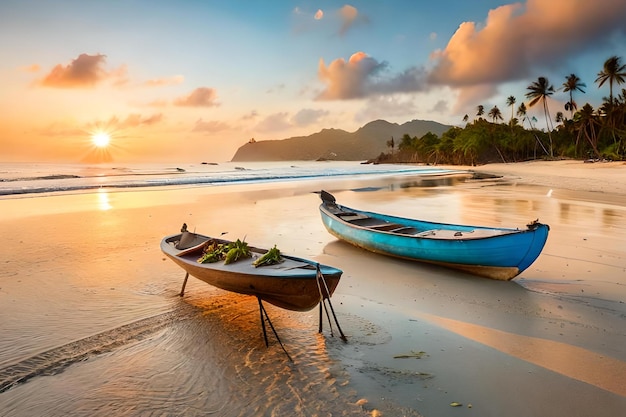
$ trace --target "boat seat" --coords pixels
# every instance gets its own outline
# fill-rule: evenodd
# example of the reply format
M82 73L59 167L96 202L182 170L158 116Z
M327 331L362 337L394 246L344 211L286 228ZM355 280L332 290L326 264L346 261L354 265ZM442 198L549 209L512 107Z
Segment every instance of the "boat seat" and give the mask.
M337 216L346 221L351 222L358 220L369 219L370 217L361 214L355 213L344 213L346 212L337 214Z
M368 226L370 227L369 228L381 231L393 231L405 228L402 225L393 223L384 223L386 224Z
M400 234L410 235L414 235L419 233L418 229L417 229L413 227L403 227L396 229L390 231L392 232Z
M390 223L384 221L365 216L366 217L361 217L349 220L348 221L353 224L366 227L379 226L386 225Z

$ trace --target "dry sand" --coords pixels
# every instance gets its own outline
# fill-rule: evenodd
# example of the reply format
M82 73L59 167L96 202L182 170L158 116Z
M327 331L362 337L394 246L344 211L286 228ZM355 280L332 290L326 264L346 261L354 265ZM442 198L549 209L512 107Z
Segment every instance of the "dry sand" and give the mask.
M38 376L0 394L0 415L30 415L34 413L90 415L124 414L202 415L208 405L215 415L423 415L428 417L461 414L468 416L618 416L626 406L626 165L618 162L587 164L575 160L475 166L473 171L503 175L502 179L470 182L459 187L419 187L421 180L404 177L350 178L247 185L112 192L1 200L0 234L6 239L0 251L0 383L13 363L31 366L40 352L85 346L87 353L66 370L49 377ZM183 272L161 255L157 244L163 236L175 232L184 221L200 233L244 237L256 246L277 246L285 253L311 258L345 270L332 302L349 341L346 345L328 332L317 337L317 311L303 314L268 308L296 364L288 366L278 346L261 347L253 299L217 290L191 278L184 300L177 299ZM494 281L440 268L377 256L337 241L324 230L317 211L319 189L329 189L342 204L401 215L472 224L519 226L538 217L552 227L544 253L528 270L511 282ZM116 341L111 348L89 348L93 335L104 335ZM141 319L151 329L144 338L135 335ZM172 395L176 384L188 387L184 396ZM203 382L203 372L211 373L211 383Z
M575 160L563 160L559 161L532 161L519 163L499 164L491 164L480 167L467 168L472 170L504 175L509 179L526 184L540 185L567 190L596 192L620 195L626 195L626 163L621 161L611 162L593 162L587 163Z

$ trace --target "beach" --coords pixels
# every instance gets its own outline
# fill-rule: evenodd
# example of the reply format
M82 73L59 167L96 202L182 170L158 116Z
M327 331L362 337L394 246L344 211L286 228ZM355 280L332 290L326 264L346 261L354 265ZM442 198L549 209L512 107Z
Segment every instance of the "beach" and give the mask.
M626 407L626 166L623 162L544 161L448 168L486 174L484 179L400 174L336 176L213 186L164 186L156 188L98 189L0 199L0 233L5 240L0 252L0 416L113 416L451 416L618 416ZM448 269L376 255L338 241L323 228L318 211L320 189L332 192L341 204L362 209L444 222L521 228L534 219L550 225L550 236L542 254L527 270L510 282L491 280ZM179 231L183 223L200 234L244 239L258 248L277 246L283 253L311 259L345 271L332 300L347 343L325 322L322 334L318 334L318 310L301 313L266 307L293 363L270 335L270 347L264 346L256 298L218 290L191 277L182 298L179 294L185 273L160 252L161 238Z

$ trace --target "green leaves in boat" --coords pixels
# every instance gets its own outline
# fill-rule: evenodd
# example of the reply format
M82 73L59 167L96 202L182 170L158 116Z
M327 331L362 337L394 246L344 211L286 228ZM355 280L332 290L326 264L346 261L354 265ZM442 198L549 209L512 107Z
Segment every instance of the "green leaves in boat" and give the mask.
M275 246L266 252L265 254L254 261L253 264L256 267L277 264L283 261L280 250Z
M238 239L235 241L227 244L223 243L219 243L214 240L208 241L205 247L203 255L198 260L199 263L214 263L223 260L225 264L229 264L243 258L248 258L252 256L247 243Z

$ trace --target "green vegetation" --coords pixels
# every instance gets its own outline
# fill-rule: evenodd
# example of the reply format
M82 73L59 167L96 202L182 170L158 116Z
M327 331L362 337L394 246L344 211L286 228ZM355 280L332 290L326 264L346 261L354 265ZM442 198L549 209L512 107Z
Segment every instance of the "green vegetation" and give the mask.
M510 120L506 121L497 105L487 112L488 120L484 118L485 108L482 104L477 106L476 117L472 122L467 114L462 120L467 124L464 128L454 127L443 133L440 137L432 133L428 133L418 138L405 134L398 145L393 140L386 142L392 153L380 155L375 162L415 162L435 164L452 164L473 165L491 162L513 162L532 159L575 158L584 159L591 158L617 160L626 160L626 89L622 88L620 93L614 96L614 87L626 83L626 66L617 55L606 60L595 81L600 89L607 82L609 86L609 97L604 97L602 105L596 110L588 103L579 109L574 99L574 93L586 93L582 88L587 86L574 73L566 76L561 88L557 90L546 77L540 77L527 87L528 108L541 103L547 130L539 130L536 126L536 119L527 117L527 105L522 101L515 112L516 97L508 96L505 105L512 108ZM566 93L568 98L564 107L565 113L558 111L554 120L550 116L549 99L558 92Z
M266 252L265 254L254 261L253 264L256 267L268 265L272 265L280 263L283 261L280 250L275 246Z
M235 263L238 259L252 257L247 243L238 239L236 241L228 243L219 243L214 240L207 242L202 255L198 260L199 263L214 263L223 260L225 264Z
M206 243L203 251L203 255L198 259L198 263L212 263L217 262L224 259L225 255L227 251L227 244L217 242L213 240Z

